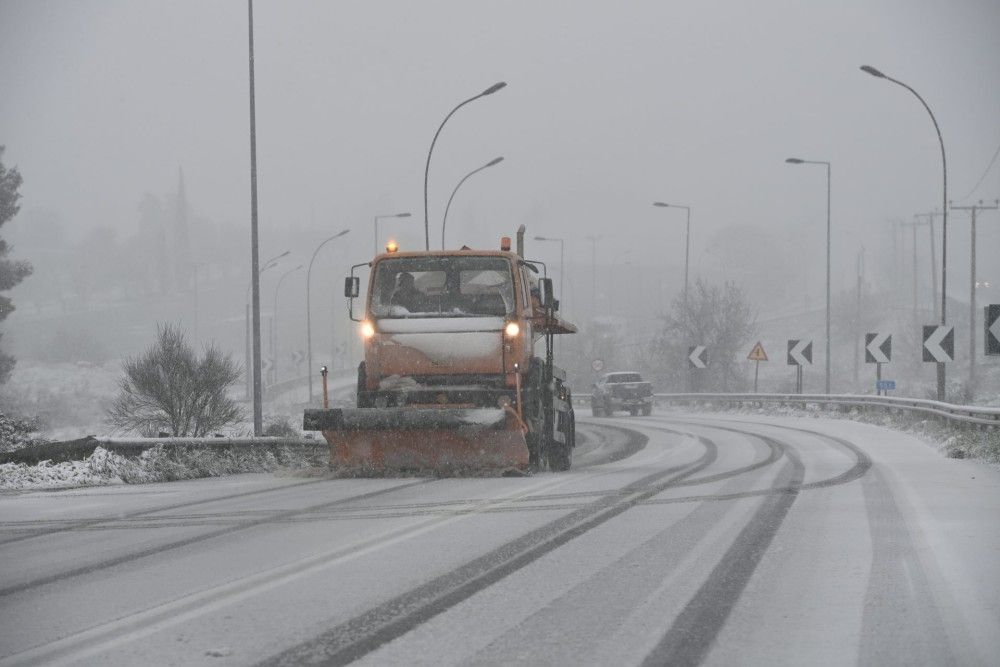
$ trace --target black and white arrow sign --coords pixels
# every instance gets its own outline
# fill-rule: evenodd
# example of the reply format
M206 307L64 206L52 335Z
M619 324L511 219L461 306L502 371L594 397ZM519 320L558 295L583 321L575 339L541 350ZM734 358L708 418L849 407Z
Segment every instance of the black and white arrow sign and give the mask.
M702 345L698 345L689 347L689 352L688 359L690 368L697 369L703 369L707 368L709 361L707 347Z
M802 365L812 364L812 341L788 339L787 358L787 365Z
M985 315L984 319L985 327L985 355L1000 355L1000 304L990 304L985 307Z
M865 337L865 363L889 363L891 359L891 334L879 333L867 333Z
M954 360L954 327L939 325L923 325L923 352L922 357L924 362L950 362Z

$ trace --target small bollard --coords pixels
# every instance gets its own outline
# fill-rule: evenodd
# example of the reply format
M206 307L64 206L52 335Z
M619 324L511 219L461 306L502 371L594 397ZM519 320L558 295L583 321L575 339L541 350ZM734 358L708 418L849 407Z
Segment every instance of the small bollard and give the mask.
M328 389L328 370L325 365L321 367L322 384L323 398L323 408L327 410L329 406Z

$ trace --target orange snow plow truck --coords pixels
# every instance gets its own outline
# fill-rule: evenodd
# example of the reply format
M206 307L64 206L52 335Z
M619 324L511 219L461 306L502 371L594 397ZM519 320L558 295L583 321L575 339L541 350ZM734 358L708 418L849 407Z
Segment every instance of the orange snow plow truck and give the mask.
M574 411L564 373L553 364L554 335L575 333L577 327L558 318L558 304L542 263L523 259L523 226L518 231L518 252L511 252L509 237L501 240L501 250L399 251L392 243L369 263L354 265L345 285L352 320L359 322L365 360L359 365L355 408L306 409L303 428L322 432L331 449L331 465L336 469L364 472L427 471L451 474L513 474L547 467L554 471L569 470L575 439ZM360 295L360 277L355 272L368 266L367 300L362 318L355 317L353 300Z

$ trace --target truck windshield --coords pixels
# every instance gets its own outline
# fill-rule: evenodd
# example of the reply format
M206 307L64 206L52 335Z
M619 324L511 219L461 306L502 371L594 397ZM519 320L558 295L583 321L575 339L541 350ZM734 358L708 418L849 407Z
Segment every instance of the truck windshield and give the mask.
M448 257L407 257L384 259L378 263L374 277L374 286L370 308L371 316L378 318L506 316L514 312L514 296L512 275L509 261L501 257L452 256Z

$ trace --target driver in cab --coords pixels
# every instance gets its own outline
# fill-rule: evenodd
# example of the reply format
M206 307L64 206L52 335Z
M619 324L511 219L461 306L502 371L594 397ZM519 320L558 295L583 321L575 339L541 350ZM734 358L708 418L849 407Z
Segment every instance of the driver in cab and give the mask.
M396 282L396 286L392 294L389 305L400 306L411 312L419 312L424 305L426 300L426 295L415 286L415 280L413 274L406 272L401 272L397 277Z

